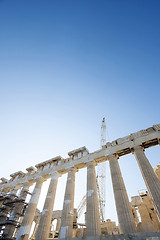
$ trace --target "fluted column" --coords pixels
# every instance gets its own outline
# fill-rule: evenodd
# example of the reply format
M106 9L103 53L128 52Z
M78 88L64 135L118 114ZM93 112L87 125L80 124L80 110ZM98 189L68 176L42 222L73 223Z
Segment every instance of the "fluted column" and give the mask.
M47 240L49 236L50 226L53 212L53 208L55 199L56 190L57 186L58 178L60 175L58 172L54 172L51 177L51 179L49 187L46 198L43 209L40 220L35 240Z
M28 204L28 209L27 207L25 215L24 217L20 228L17 236L16 240L28 240L30 232L34 218L34 217L36 210L39 198L41 192L41 188L44 181L45 180L41 177L37 179L35 187L33 191L32 195Z
M63 207L61 218L61 224L59 236L59 239L70 238L72 238L73 224L74 205L74 199L75 181L75 174L76 170L75 168L71 168L70 170L69 168L67 180L65 193Z
M86 227L87 227L86 231L87 236L92 236L101 235L100 221L99 210L99 204L97 192L97 187L95 169L95 162L93 161L88 163L87 164L87 202L86 221Z
M125 234L129 233L136 232L136 228L133 215L132 212L128 197L124 182L122 177L120 168L118 162L118 160L115 155L112 155L108 157L109 161L111 174L113 187L114 194L116 206L117 213L120 226L120 232Z
M14 232L19 218L22 213L22 211L24 207L24 203L25 199L26 199L30 184L29 182L25 182L24 184L23 182L23 185L20 195L19 199L22 201L20 202L15 203L15 206L10 216L9 221L10 221L13 223L7 226L6 227L4 231L4 236L8 238L11 238L12 237ZM16 194L14 193L18 190L16 188L12 190L12 194Z
M133 152L135 156L139 166L141 172L147 188L152 200L154 206L158 216L158 217L160 221L160 182L153 169L144 152L143 148L140 146L136 146L135 148L134 146Z

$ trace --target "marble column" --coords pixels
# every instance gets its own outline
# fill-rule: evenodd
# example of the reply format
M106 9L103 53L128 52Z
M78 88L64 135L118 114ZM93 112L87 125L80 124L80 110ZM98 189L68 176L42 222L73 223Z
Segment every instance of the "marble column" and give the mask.
M49 234L51 222L53 212L53 208L55 199L56 190L57 186L58 178L60 175L58 172L54 172L51 177L51 179L47 194L43 209L40 220L35 240L47 240L49 236Z
M119 166L117 157L115 155L111 155L108 157L109 161L111 174L113 187L114 194L116 206L117 213L120 226L120 232L124 234L136 232L136 228L132 211L125 186L121 173L120 167Z
M42 185L44 181L44 178L41 177L37 179L36 184L34 188L33 192L27 207L26 212L22 221L22 223L18 233L17 236L16 240L28 240L30 232L34 218L37 206L39 199L39 198L41 191Z
M24 203L25 199L26 199L30 184L28 183L30 182L27 182L23 183L23 185L19 198L20 199L23 201L15 203L15 206L9 218L9 222L10 220L12 224L6 226L6 228L5 228L3 236L9 238L11 238L12 237L14 232L20 216L22 213L22 211L24 207ZM15 194L16 191L17 193L17 189L14 189L11 194Z
M89 236L96 236L101 235L100 221L99 210L99 204L97 192L97 187L95 169L95 162L93 161L88 163L87 164L87 202L86 221L86 235Z
M63 207L61 218L61 224L59 236L59 239L70 238L72 238L73 224L74 205L74 200L75 182L75 175L76 169L74 168L70 168L68 171L68 175L67 180L65 193Z
M158 216L158 217L160 221L160 182L153 169L144 152L143 148L140 146L136 146L135 148L134 146L133 152L135 156L139 166L141 172L147 188L152 200L154 206Z

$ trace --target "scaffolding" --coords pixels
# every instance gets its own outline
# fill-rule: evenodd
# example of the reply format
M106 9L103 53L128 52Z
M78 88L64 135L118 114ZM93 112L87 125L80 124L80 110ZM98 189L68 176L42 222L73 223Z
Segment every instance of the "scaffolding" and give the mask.
M0 197L0 235L0 239L14 239L13 237L11 238L7 238L7 234L6 232L7 228L11 228L13 226L16 230L15 229L15 233L18 228L19 230L20 224L19 219L24 216L26 208L28 204L24 201L26 200L20 196L16 196L18 195L11 193L9 194L1 194ZM30 193L27 190L26 194ZM19 206L19 207L17 210L17 206ZM19 209L19 212L18 210Z

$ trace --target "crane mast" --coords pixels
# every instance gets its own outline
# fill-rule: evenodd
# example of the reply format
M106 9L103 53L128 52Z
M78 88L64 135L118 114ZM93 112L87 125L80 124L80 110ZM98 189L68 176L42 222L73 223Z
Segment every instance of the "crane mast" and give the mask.
M97 167L96 184L97 182L97 193L99 200L99 211L101 222L103 222L105 218L105 214L106 196L106 162L102 162L104 163L99 163ZM106 129L105 118L103 118L101 128L101 149L106 143ZM77 213L78 217L79 218L84 210L84 209L86 206L86 202L87 198L85 194L81 201L77 209Z
M97 167L97 184L99 200L99 205L100 215L101 221L104 221L105 215L106 196L106 162L102 162L104 163L99 163ZM101 130L101 149L106 143L106 129L105 118L102 119Z
M101 130L101 149L106 143L106 129L105 118L102 119Z

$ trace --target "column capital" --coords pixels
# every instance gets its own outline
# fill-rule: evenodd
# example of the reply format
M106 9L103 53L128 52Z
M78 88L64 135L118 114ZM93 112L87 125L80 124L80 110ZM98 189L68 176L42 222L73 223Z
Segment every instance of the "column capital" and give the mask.
M131 149L132 154L134 154L135 150L141 150L146 151L143 149L145 148L140 145L138 145L132 148Z
M110 159L115 158L118 160L119 158L118 154L115 153L107 156L106 156L108 160L112 160Z
M98 164L94 161L96 160L91 160L93 161L90 161L86 163L87 167L93 167L97 165Z
M37 181L42 182L46 181L46 179L42 176L40 176L34 180L36 181L34 182L39 182Z
M61 175L59 172L55 171L50 173L51 179L51 180L56 179L62 176Z
M31 185L32 184L28 181L24 181L22 184L22 187L27 188L29 188Z
M68 168L68 172L78 172L78 169L74 166L70 167L72 168Z

